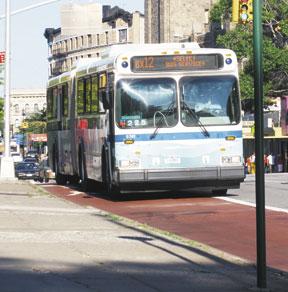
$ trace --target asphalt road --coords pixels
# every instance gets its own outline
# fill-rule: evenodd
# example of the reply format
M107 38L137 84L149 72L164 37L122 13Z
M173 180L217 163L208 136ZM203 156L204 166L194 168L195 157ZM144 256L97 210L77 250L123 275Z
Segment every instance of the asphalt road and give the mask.
M270 207L283 209L288 212L288 173L275 173L271 174L265 174L265 197L266 207ZM228 191L228 195L230 195L230 198L233 199L255 204L256 195L255 186L256 182L255 181L255 175L248 175L245 180L241 185L240 189L230 190Z

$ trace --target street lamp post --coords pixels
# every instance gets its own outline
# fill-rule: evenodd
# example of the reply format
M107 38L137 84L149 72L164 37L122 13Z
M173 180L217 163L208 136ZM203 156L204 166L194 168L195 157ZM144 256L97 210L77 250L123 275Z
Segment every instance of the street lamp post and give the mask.
M5 34L5 51L6 55L5 68L5 84L4 115L4 156L1 160L1 168L0 177L2 178L11 179L15 178L15 175L13 159L10 155L10 0L6 0L6 11Z

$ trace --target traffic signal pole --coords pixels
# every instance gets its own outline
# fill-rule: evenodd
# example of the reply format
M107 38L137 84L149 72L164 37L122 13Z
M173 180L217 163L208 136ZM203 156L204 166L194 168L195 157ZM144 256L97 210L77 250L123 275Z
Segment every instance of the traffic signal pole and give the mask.
M256 165L256 218L257 240L257 287L264 289L267 287L266 270L266 242L265 219L265 190L264 167L264 147L263 138L264 134L263 119L263 65L262 61L263 57L263 39L262 16L262 0L253 0L253 35L254 57L254 91L255 113L255 143Z

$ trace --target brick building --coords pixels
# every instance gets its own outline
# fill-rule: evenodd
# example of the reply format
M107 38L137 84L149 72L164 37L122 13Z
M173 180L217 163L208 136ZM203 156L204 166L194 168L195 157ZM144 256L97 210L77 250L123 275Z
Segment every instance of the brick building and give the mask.
M156 43L192 41L197 41L200 45L207 46L211 46L213 43L213 36L211 33L211 26L209 20L210 11L212 7L218 0L204 0L200 1L186 0L145 0L145 43Z

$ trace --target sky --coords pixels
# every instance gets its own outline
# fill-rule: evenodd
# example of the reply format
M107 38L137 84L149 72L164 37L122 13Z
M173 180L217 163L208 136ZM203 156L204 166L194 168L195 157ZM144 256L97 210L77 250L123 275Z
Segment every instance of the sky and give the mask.
M47 62L48 52L47 41L43 35L46 28L56 28L60 27L60 6L66 3L77 3L77 4L93 2L114 6L116 5L131 12L137 10L144 13L144 0L88 0L62 0L24 12L11 16L11 89L36 89L41 88L45 89L48 76L48 60ZM34 4L46 2L42 0L10 0L11 12L27 7ZM5 20L0 18L0 51L5 51ZM6 0L0 0L0 15L5 15L5 4ZM0 96L3 96L3 86L0 90Z

